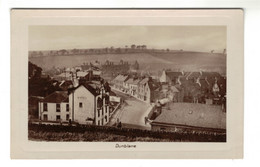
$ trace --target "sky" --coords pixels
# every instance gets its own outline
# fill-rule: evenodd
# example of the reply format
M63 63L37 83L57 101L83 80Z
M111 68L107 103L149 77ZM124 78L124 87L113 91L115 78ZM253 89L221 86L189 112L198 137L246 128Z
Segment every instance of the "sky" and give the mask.
M149 48L178 50L182 49L188 51L195 51L210 52L212 49L215 52L222 52L226 47L226 26L29 26L29 51L44 50L49 50L72 49L76 48L79 49L98 48L112 47L119 47L123 48L127 46L129 47L133 44L138 45L145 45Z

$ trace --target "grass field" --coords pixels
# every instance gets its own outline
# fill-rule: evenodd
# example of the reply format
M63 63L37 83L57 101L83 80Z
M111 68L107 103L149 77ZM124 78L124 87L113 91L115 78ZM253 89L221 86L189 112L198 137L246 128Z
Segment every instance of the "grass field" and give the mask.
M219 70L225 71L226 65L226 55L214 53L196 52L189 52L181 51L183 52L159 53L135 53L113 54L104 54L82 55L56 56L51 56L33 57L29 58L30 61L38 66L42 67L44 69L49 69L53 67L72 67L82 65L84 61L88 63L93 62L97 60L103 63L107 60L115 62L119 62L121 60L127 61L132 64L134 61L138 60L141 70L152 71L156 71L161 70L164 68L178 69L189 70L208 69L214 71L221 71Z

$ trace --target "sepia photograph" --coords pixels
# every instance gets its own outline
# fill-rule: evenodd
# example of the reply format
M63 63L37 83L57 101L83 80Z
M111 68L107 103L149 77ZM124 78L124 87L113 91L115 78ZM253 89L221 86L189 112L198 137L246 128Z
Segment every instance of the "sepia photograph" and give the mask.
M12 59L12 82L11 87L12 101L11 124L11 157L16 158L63 158L67 159L74 158L78 159L85 158L160 158L164 159L175 158L243 158L243 10L232 10L12 10Z
M28 139L38 141L114 141L172 142L226 142L226 92L226 26L221 26L29 26L28 75L28 115L29 119L28 132Z

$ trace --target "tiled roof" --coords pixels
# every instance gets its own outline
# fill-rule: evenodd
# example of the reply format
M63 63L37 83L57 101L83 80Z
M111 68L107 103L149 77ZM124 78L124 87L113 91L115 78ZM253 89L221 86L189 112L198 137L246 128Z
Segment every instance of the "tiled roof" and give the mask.
M56 91L46 97L44 98L43 102L54 103L68 102L68 95L67 91Z
M152 122L155 123L161 123L172 124L198 127L207 128L226 129L226 113L222 112L221 107L222 106L212 105L201 104L189 103L171 103L170 108L170 110L163 110L161 114Z

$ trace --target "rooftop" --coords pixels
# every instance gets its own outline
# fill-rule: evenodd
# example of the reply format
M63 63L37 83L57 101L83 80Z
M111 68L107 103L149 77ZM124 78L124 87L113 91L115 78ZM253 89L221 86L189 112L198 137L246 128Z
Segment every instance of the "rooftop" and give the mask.
M57 91L53 92L53 93L49 95L44 98L43 102L54 103L68 102L68 95L67 91Z
M126 75L121 75L121 74L117 76L114 80L120 81L124 81L129 77Z
M221 107L222 106L212 105L201 104L189 103L170 103L170 110L166 109L163 109L162 113L152 122L155 123L175 124L179 125L190 126L206 128L225 129L226 129L226 113L222 112Z
M176 72L170 71L166 71L167 78L168 77L171 79L173 79L182 75L182 72Z

